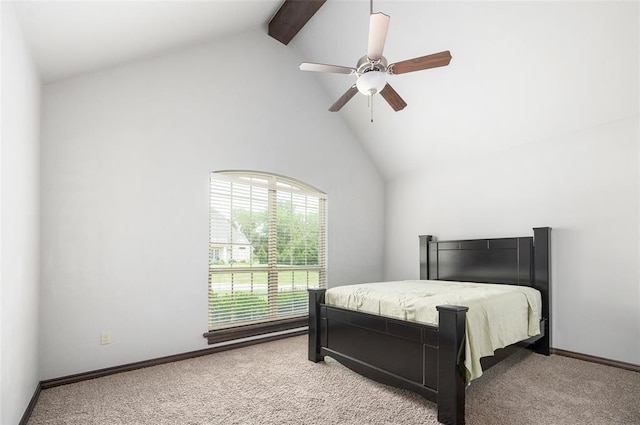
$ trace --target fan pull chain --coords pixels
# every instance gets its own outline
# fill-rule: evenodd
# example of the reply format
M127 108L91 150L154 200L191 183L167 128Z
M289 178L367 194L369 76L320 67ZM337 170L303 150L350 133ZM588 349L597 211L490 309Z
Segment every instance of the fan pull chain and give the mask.
M373 94L371 94L370 97L370 102L371 122L372 123L374 122L373 117Z

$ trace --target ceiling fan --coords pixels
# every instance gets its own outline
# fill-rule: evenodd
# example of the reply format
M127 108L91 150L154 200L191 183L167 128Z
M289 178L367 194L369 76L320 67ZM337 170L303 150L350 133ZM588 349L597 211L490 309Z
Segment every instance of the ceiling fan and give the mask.
M357 76L357 80L328 110L332 112L337 112L358 92L371 97L378 92L395 111L400 111L408 105L387 82L387 75L395 75L449 65L451 58L450 51L445 51L389 64L383 54L383 50L391 17L383 13L373 13L373 4L370 0L370 14L369 33L367 54L359 59L355 68L343 66L303 62L300 66L300 70L344 74Z

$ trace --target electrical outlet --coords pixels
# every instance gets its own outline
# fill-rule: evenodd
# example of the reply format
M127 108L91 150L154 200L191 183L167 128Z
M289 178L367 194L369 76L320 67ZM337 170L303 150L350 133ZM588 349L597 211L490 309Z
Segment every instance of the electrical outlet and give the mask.
M111 343L111 333L109 332L102 332L100 336L100 339L101 345L106 345Z

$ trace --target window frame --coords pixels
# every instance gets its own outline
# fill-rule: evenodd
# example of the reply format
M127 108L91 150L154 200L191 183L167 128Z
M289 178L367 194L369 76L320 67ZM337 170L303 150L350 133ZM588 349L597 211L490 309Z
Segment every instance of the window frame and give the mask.
M228 267L213 267L209 262L208 273L208 292L209 306L208 311L209 331L203 334L210 345L242 338L253 337L269 333L300 329L295 333L304 333L308 324L308 309L303 313L283 316L276 311L277 300L272 299L278 294L278 274L282 272L310 271L318 274L317 288L326 288L327 262L327 194L307 184L291 178L276 174L253 171L215 171L210 173L210 216L209 227L211 233L214 212L213 191L214 181L228 181L267 189L268 197L268 241L267 264L256 266L251 263L247 267L237 266L230 262ZM318 198L318 242L317 265L290 265L284 266L277 261L277 207L280 193L304 197ZM217 274L234 273L254 273L256 272L266 272L268 277L267 282L267 293L269 314L267 318L251 322L237 323L213 327L211 302L212 288L212 276ZM209 260L211 260L214 250L210 234ZM306 284L308 288L312 287L307 279ZM292 293L300 293L297 289ZM309 307L305 300L304 306Z

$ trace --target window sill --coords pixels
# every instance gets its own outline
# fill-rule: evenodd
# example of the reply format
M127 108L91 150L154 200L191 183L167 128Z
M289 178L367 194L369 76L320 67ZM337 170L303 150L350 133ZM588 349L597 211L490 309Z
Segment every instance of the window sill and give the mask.
M285 331L308 326L308 316L297 317L260 323L214 330L204 333L203 337L207 338L209 345L245 338L271 333Z

